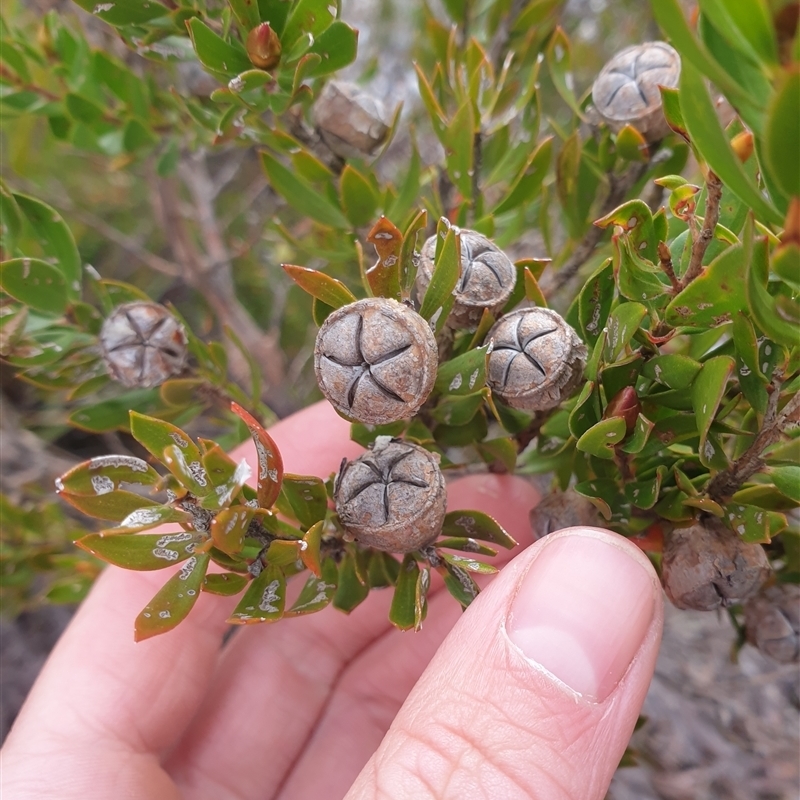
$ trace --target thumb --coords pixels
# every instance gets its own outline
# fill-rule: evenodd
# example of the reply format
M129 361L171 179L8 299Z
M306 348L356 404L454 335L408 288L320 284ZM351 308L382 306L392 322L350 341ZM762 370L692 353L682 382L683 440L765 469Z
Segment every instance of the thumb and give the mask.
M632 732L654 670L664 617L659 581L645 555L621 536L599 529L579 527L549 535L516 557L466 611L439 649L401 709L383 741L346 798L488 798L554 800L602 800Z

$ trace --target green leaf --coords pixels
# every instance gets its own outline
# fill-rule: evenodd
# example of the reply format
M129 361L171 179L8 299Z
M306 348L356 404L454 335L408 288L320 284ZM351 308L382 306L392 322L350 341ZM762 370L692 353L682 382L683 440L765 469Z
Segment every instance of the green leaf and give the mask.
M449 395L469 395L485 386L486 378L486 363L488 352L488 344L469 351L440 365L437 374L435 385L435 391Z
M287 264L283 264L282 267L292 280L299 285L302 289L328 306L332 309L336 309L354 302L356 298L342 282L325 273L309 268Z
M159 534L127 534L107 536L100 534L90 534L79 539L75 544L82 549L111 564L133 570L148 571L162 569L186 560L193 555L198 544L207 540L207 535L184 531L175 533Z
M316 37L308 52L320 56L321 60L306 73L308 77L319 77L333 73L347 66L355 61L357 52L358 33L359 32L340 20L336 20Z
M612 226L619 226L623 228L634 252L641 258L651 262L657 258L657 240L651 209L641 200L635 199L624 203L605 216L595 221L596 226L606 228Z
M496 462L502 464L505 469L509 474L515 472L518 453L516 447L511 440L505 437L501 437L478 443L475 445L482 458L489 464Z
M169 14L169 9L154 0L119 0L113 3L98 4L92 0L75 0L87 12L114 26L139 25Z
M421 579L422 573L416 560L411 554L407 554L403 559L393 597L389 614L389 621L400 630L418 629L421 621L417 603L418 591L418 586Z
M252 582L234 611L228 621L232 624L248 624L277 621L283 616L286 598L286 578L280 567L268 563L259 575Z
M780 492L800 505L800 466L783 466L781 467L769 467L766 471L770 476L773 482Z
M169 446L176 446L181 450L187 462L201 462L201 455L198 448L184 431L168 422L132 411L130 411L130 430L134 438L158 460L162 460L164 452Z
M647 444L650 434L654 427L654 423L640 413L637 418L636 425L633 432L621 447L624 453L635 454L641 452Z
M600 399L596 382L587 380L582 389L568 418L569 434L578 439L599 421L601 417Z
M210 530L214 546L226 554L234 555L240 553L244 545L244 540L255 510L245 507L237 506L224 508L217 513L211 523Z
M796 147L800 139L800 69L795 65L786 75L770 105L764 132L764 145L765 165L777 186L789 197L800 197L800 148Z
M646 362L642 371L643 375L676 390L683 390L689 388L695 377L702 367L700 363L684 355L678 354L668 354L653 357Z
M66 492L60 493L62 498L71 505L87 515L95 518L117 522L121 522L140 509L145 509L162 506L158 502L124 490L118 490L99 495L77 495Z
M16 202L16 206L30 224L49 262L58 267L66 282L67 297L72 301L80 297L82 273L81 259L72 232L59 213L50 206L32 197L17 193L12 196Z
M573 80L571 72L571 45L568 38L560 26L558 26L552 36L545 52L548 66L553 83L558 93L570 108L578 117L583 118L583 114L573 92Z
M642 259L636 251L629 236L623 234L615 239L617 277L619 293L624 297L631 300L658 301L666 296L667 289L662 277L663 273L650 262Z
M6 253L14 253L17 239L21 235L23 215L12 194L0 180L0 233Z
M661 465L657 468L655 477L649 480L636 482L626 482L624 489L625 496L636 507L642 509L647 510L653 507L659 499L659 494L662 481L667 472L667 466Z
M348 550L339 565L338 584L333 600L334 607L348 614L364 601L369 593L369 586L359 578L356 567L356 561L353 552Z
M248 582L248 577L244 575L227 572L206 575L202 585L202 591L221 596L233 596L243 591Z
M749 0L743 3L738 0L700 0L699 4L702 12L733 48L749 57L752 61L773 64L777 63L777 50L771 16L765 0Z
M498 551L482 543L475 539L462 537L450 537L437 540L436 544L436 548L451 549L478 554L485 555L491 557L496 556Z
M594 345L607 323L608 317L614 297L615 284L612 259L608 257L586 282L580 293L578 301L578 311L582 337L589 346Z
M491 517L483 512L468 510L458 510L450 512L445 516L441 533L443 537L469 538L490 541L509 550L516 547L518 543Z
M441 574L446 587L448 591L464 608L468 607L475 598L479 592L479 588L468 572L455 565L443 560L441 567L437 567L437 571Z
M193 607L200 593L210 559L207 554L192 555L177 573L173 575L136 618L134 639L138 642L173 629L184 620Z
M458 110L447 127L444 136L443 142L445 149L447 169L450 178L464 198L472 198L474 155L474 137L476 124L474 116L472 100L467 99Z
M307 528L324 519L327 511L327 495L324 482L316 477L290 474L286 473L283 477L281 492L285 499L291 506L298 521Z
M70 424L81 429L93 432L103 432L113 430L123 430L128 431L130 408L147 408L153 406L157 400L158 394L157 390L149 389L126 392L114 398L89 406L80 408L70 414L68 418Z
M210 70L218 74L231 78L240 73L252 69L252 65L244 49L240 46L235 46L224 40L207 26L198 17L192 17L186 24L196 53L201 63Z
M350 223L338 207L331 202L324 193L319 191L306 181L295 175L284 166L268 152L262 151L260 155L262 163L272 186L290 205L302 214L323 225L345 230L350 228Z
M725 507L723 521L747 543L769 543L771 539L769 512L756 506L730 503Z
M288 17L281 38L285 48L292 45L302 33L310 33L315 38L331 25L334 19L331 9L335 9L339 6L331 0L296 0ZM262 15L262 19L269 20Z
M485 395L481 390L472 394L445 396L440 399L437 405L431 412L431 416L438 422L448 425L464 425L470 422L484 402Z
M212 493L214 488L211 484L202 462L198 460L188 461L183 450L179 445L171 445L165 448L161 459L167 468L181 485L200 498L204 498Z
M227 0L236 18L242 26L248 32L258 26L261 21L258 3L254 0Z
M416 277L416 266L414 261L418 234L427 227L427 211L423 209L418 212L403 234L403 240L400 253L400 281L404 296L408 293L413 285Z
M641 371L644 359L641 354L635 353L617 362L606 366L601 370L600 377L604 392L609 401L617 395L623 388L635 386Z
M679 87L681 108L692 142L726 187L735 194L764 220L780 225L783 220L773 205L765 199L759 189L751 180L732 148L722 128L702 77L689 62L683 62Z
M644 305L633 302L629 302L620 304L609 316L607 324L608 331L606 349L608 361L614 361L625 349L637 331L648 312Z
M625 420L619 417L614 417L609 419L601 420L584 433L578 440L576 445L577 449L603 459L612 459L614 455L614 446L620 443L625 438L626 430Z
M745 285L745 253L743 245L735 245L726 249L710 263L705 270L671 301L665 312L665 319L669 325L708 328L716 326L725 315L734 313L746 308Z
M713 421L725 392L728 380L732 373L735 363L731 356L717 356L706 361L695 379L691 389L691 395L697 428L700 438L699 451L702 462L707 456L704 452L710 427Z
M420 306L419 313L424 319L431 322L437 334L443 328L454 302L453 292L458 282L461 271L461 259L460 236L455 227L449 227L436 260L430 283Z
M303 563L316 577L321 577L321 561L322 559L320 551L325 522L322 518L319 521L311 525L303 537L304 547L299 554Z
M283 475L283 464L280 452L273 439L254 417L236 403L231 403L231 410L244 421L250 431L255 446L258 465L258 484L257 491L259 508L270 509L280 494Z
M66 309L68 300L66 280L60 270L44 261L33 258L17 258L3 262L0 266L0 289L10 296L35 310L50 314L61 315Z
M448 553L441 553L442 558L448 563L466 571L481 574L494 574L498 571L496 567L481 561L471 558Z
M616 136L615 146L617 154L623 159L629 161L648 162L650 154L648 145L645 139L639 131L631 125L627 123L619 132Z
M659 86L662 100L662 107L665 118L670 128L676 133L688 141L689 140L688 131L682 113L680 105L680 98L678 89L669 88L664 86Z
M114 490L119 490L125 484L144 486L154 486L160 479L159 474L143 460L132 456L98 456L78 464L56 480L56 488L59 493L86 495L102 495Z
M286 617L298 616L317 612L329 605L332 601L337 589L338 579L338 569L332 558L326 558L322 564L322 576L310 575L303 588L291 608L285 613Z
M445 115L428 80L422 71L420 65L415 63L414 68L417 74L419 92L437 138L444 144L445 136Z
M350 165L345 165L340 178L341 203L345 214L354 227L361 227L370 224L374 219L378 204L378 199L370 182L360 173Z

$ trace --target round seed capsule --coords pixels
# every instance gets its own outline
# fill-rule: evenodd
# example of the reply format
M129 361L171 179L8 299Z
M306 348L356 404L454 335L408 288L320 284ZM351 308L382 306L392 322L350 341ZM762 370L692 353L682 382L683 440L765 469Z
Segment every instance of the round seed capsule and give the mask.
M382 103L354 84L338 81L328 81L313 107L313 120L324 141L333 152L343 158L357 158L375 151L386 138L389 129L385 121L385 111Z
M344 462L337 479L334 498L338 515L346 531L363 545L390 552L403 553L413 551L431 544L439 536L446 511L446 485L440 469L438 456L416 445L379 436L370 451L350 462Z
M603 520L594 505L571 488L564 491L555 491L546 496L530 511L529 516L534 541L538 541L551 533L565 528L581 526L586 527L604 528Z
M109 373L113 378L127 387L151 388L157 386L183 370L187 355L187 338L183 325L161 304L141 301L129 303L116 307L102 325L99 338L103 357Z
M476 231L462 229L460 233L461 259L461 276L454 292L455 302L449 317L449 322L453 328L475 328L479 323L484 309L488 309L493 313L500 311L508 300L513 290L516 279L516 269L508 257L489 239ZM432 278L437 239L435 235L427 240L422 248L417 277L417 291L420 298L424 296Z
M709 517L687 528L676 529L666 538L662 561L662 583L668 597L675 606L682 609L709 610L732 605L754 595L770 575L771 568L764 550L759 544L746 543L715 517Z
M555 407L572 393L581 380L588 351L573 329L555 312L547 308L534 307L519 309L504 316L490 329L485 341L494 343L488 360L487 381L492 391L511 407L526 411L545 410Z
M383 424L411 417L418 411L432 390L438 366L437 344L428 323L410 308L392 299L368 298L337 309L324 322L317 336L315 348L315 372L320 389L338 412L347 418L370 424Z
M800 586L796 584L779 584L764 589L746 603L744 607L747 639L763 653L781 663L792 663L800 660Z
M613 131L618 131L628 124L636 128L648 142L655 142L671 132L663 114L659 85L674 88L678 85L681 65L680 57L674 49L664 42L648 42L626 48L615 55L603 68L594 82L592 93L593 102L598 112Z

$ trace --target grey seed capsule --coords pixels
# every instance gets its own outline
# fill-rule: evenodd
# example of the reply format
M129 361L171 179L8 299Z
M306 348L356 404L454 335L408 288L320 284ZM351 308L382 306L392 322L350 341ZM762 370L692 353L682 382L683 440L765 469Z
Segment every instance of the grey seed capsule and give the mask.
M141 301L124 304L115 308L103 324L99 338L104 360L110 376L127 387L151 388L159 385L169 378L182 372L187 359L187 337L183 325L161 304Z
M601 116L613 131L620 131L627 123L636 128L649 143L665 137L670 131L663 114L659 84L674 89L678 84L681 66L680 57L672 47L663 42L648 42L626 48L615 55L603 68L594 82L592 93L593 103Z
M534 542L553 532L570 527L584 526L606 528L595 506L572 489L564 491L555 491L546 496L530 511L529 516Z
M495 314L502 309L512 293L516 279L516 270L510 259L489 239L476 231L462 229L460 233L461 253L461 276L454 293L455 302L449 317L449 323L453 328L468 329L477 327L485 307ZM422 298L430 283L433 271L437 239L435 235L427 240L422 248L417 277L417 295Z
M315 373L320 389L337 411L347 418L370 424L383 424L411 417L418 411L432 390L438 366L437 345L428 323L410 308L392 299L368 298L337 309L324 322L317 336L315 348Z
M386 113L382 103L354 84L338 81L328 81L314 105L312 112L313 120L323 139L333 152L343 158L356 158L373 153L387 137L388 127L385 121Z
M413 551L433 543L439 535L446 511L446 486L439 464L439 456L413 444L379 436L371 451L350 462L344 462L337 479L334 497L338 515L346 531L363 545L390 552L403 553Z
M796 584L779 584L764 589L746 603L744 607L747 639L764 654L781 663L788 663L800 661L800 586Z
M708 517L687 528L675 529L666 538L662 561L662 584L668 597L675 606L682 609L709 610L732 605L755 595L772 572L764 550L759 544L747 543L715 517Z
M491 389L511 407L525 411L546 410L554 407L570 395L581 381L587 355L587 349L575 332L560 315L549 309L535 307L516 310L504 316L490 329L485 341L494 343L488 361L487 382Z

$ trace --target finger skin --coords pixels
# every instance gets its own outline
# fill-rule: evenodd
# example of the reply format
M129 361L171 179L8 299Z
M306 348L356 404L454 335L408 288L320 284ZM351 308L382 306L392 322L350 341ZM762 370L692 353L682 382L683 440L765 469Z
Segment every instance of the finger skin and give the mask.
M655 612L638 652L618 685L602 703L586 700L542 670L536 669L510 640L503 624L522 579L535 559L559 537L573 535L569 529L544 538L517 557L465 613L442 644L395 719L386 737L347 795L347 800L407 798L422 800L433 798L528 800L602 800L634 726L654 670L663 621L663 607L657 579L643 555L627 541L608 532L596 533L622 547L651 571Z

